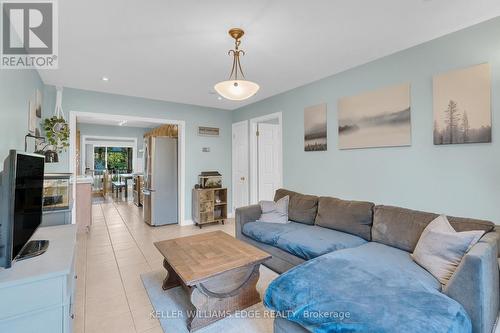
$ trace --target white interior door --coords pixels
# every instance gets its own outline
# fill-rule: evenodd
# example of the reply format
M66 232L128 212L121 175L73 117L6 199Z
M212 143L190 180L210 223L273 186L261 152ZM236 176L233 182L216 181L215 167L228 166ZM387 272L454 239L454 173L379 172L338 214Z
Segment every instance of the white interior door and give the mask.
M282 179L280 162L281 150L281 141L280 126L276 124L258 123L257 151L258 175L258 200L273 200L275 191L281 186Z
M233 194L233 209L240 207L249 206L249 190L248 171L249 167L248 140L248 121L243 121L232 125L232 173L233 182L232 180L233 188L232 192Z

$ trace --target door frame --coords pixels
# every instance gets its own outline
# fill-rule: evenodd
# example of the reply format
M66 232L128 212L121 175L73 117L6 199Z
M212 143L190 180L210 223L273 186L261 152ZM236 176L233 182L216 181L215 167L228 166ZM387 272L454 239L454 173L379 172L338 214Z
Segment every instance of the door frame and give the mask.
M247 157L249 152L248 139L248 132L249 128L248 124L248 120L244 120L244 121L237 122L232 124L232 180L232 211L234 214L235 208L235 200L236 190L235 192L236 180L235 170L234 168L236 155L235 152L234 140L233 139L235 125L236 126L244 125L245 127L247 139L246 151ZM248 199L247 205L250 204L250 187L248 169L248 165L247 167L247 172L246 176L248 187L248 191L247 195ZM249 157L248 160L249 162Z
M250 151L250 204L258 204L258 155L257 148L258 144L256 135L258 123L266 122L267 121L277 119L280 132L279 136L280 142L279 158L280 178L278 183L281 188L283 185L283 132L282 111L270 114L250 119L250 131L249 135Z
M178 197L178 208L179 224L180 226L193 224L191 220L185 220L185 202L185 176L186 172L185 167L185 141L186 123L182 120L175 120L159 118L154 118L115 114L89 112L75 111L69 111L70 142L69 151L69 169L71 174L76 178L76 136L72 133L76 133L77 123L77 117L91 117L103 120L110 120L119 122L124 120L131 121L137 121L154 123L159 125L172 124L178 126L178 140L179 148L178 152L179 156L178 161L178 182L179 186ZM76 217L75 200L73 200L72 219L72 224L76 223ZM73 198L76 198L76 182L73 182L73 186L72 190Z

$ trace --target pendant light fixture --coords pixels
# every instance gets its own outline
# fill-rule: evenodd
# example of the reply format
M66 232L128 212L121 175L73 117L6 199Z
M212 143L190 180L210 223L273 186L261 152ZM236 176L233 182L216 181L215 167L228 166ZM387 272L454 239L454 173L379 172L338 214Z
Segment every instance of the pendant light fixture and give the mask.
M256 94L260 87L256 83L246 80L241 67L240 60L240 56L246 55L244 51L239 49L241 38L244 34L243 30L239 28L231 28L228 33L235 41L235 49L228 52L228 55L233 55L233 61L231 73L228 80L215 84L214 89L223 97L229 100L239 101L247 99Z

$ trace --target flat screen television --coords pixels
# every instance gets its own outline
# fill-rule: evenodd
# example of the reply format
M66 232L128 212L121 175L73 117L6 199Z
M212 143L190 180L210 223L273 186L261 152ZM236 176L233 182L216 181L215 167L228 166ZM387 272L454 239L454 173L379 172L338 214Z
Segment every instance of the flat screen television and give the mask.
M0 224L0 267L10 268L12 264L30 244L32 248L38 244L28 242L42 221L43 191L44 169L44 156L40 155L11 150L8 157L4 160L4 168L1 174L1 195Z

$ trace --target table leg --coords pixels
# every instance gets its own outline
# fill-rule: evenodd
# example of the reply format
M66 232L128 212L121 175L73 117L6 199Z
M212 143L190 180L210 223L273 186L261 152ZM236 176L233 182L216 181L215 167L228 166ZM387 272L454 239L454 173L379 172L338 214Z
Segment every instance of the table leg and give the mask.
M190 288L190 300L195 309L188 319L188 328L190 332L200 329L237 311L245 309L261 301L256 285L259 278L259 265L254 266L228 272L213 278L208 281L196 285Z
M167 274L163 282L162 287L163 290L167 290L181 285L180 280L180 279L177 274L172 268L169 264L166 259L164 259L163 264L164 268L167 270Z

